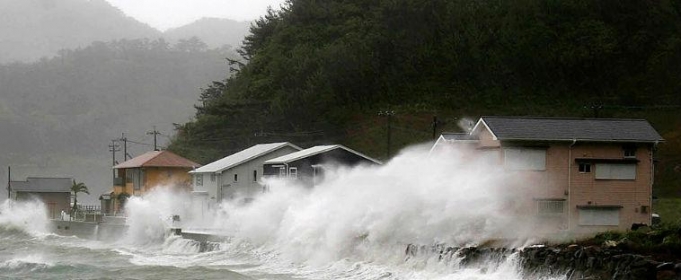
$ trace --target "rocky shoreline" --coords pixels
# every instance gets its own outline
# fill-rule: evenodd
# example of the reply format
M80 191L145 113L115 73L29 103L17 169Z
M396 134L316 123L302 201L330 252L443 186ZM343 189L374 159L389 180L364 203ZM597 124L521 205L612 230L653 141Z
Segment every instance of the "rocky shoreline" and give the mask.
M640 280L638 279L681 280L681 262L677 260L661 261L652 256L636 254L630 252L622 246L585 246L573 244L571 245L541 246L533 246L520 249L467 247L467 248L448 247L440 245L434 246L422 246L408 245L405 251L407 258L414 256L426 254L436 254L439 261L450 262L455 260L461 267L476 265L492 260L502 261L516 253L520 264L529 279L540 276L566 276L568 280L587 279Z
M655 260L652 256L648 256L630 253L620 248L614 247L590 246L570 245L565 247L530 247L519 251L523 269L531 274L567 275L567 279L618 279L622 280L655 279L681 279L681 263L673 261L664 262Z

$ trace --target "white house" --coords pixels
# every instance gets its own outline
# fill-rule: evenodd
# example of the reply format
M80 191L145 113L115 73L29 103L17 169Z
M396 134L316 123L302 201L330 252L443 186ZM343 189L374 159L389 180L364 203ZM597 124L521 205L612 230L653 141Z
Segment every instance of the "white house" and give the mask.
M228 199L240 198L247 202L263 191L260 179L263 174L263 163L268 160L302 150L301 148L288 142L281 143L259 144L216 161L205 165L189 172L193 177L193 190L196 197L204 197L210 203L216 203Z

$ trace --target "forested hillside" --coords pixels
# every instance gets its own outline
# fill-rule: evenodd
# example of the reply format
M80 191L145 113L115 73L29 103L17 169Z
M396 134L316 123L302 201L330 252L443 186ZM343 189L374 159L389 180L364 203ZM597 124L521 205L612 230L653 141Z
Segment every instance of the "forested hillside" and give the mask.
M284 140L307 146L318 143L339 142L382 159L406 144L431 140L433 115L439 116L437 130L458 130L456 124L465 117L476 118L481 115L522 115L568 117L623 117L648 119L668 141L659 150L657 191L665 195L680 194L681 140L681 0L647 1L557 1L535 0L508 1L416 0L382 1L336 1L290 0L282 11L271 11L253 26L241 52L247 61L233 78L214 83L202 92L194 121L178 126L179 135L172 143L171 149L205 163L256 143ZM391 124L391 139L387 137L388 120ZM393 112L391 117L378 113Z
M229 74L228 57L238 58L238 53L229 49L208 49L205 43L195 38L181 41L172 45L163 40L121 40L109 42L96 42L89 46L74 50L63 51L56 57L29 64L17 64L0 65L0 147L0 167L12 166L12 179L22 179L26 176L72 176L89 187L94 197L111 188L111 173L112 155L108 147L113 139L121 138L121 133L126 133L128 140L128 152L132 157L153 149L153 137L147 133L155 128L162 133L157 140L160 145L164 146L173 130L172 122L182 123L190 120L198 91L212 80L225 79ZM119 141L120 149L115 160L123 162L123 142Z

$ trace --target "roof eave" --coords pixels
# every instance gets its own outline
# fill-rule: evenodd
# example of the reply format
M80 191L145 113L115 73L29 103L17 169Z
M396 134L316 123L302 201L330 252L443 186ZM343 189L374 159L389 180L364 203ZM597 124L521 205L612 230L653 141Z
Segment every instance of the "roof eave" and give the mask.
M527 138L498 138L499 141L541 141L564 142L571 142L575 141L582 142L606 142L629 143L650 143L652 144L665 142L664 139L657 140L623 139L583 139L579 138L553 139L528 138Z
M198 171L200 172L194 171L195 170L188 172L193 174L196 173L221 173L225 171L234 167L253 160L260 157L264 155L280 149L288 146L293 148L296 149L301 150L301 148L295 145L288 142L286 142L282 143L282 144L270 149L254 155L236 163L223 167L209 171Z
M476 124L471 130L470 134L472 135L474 131L476 131L479 126L482 125L487 129L492 136L493 138L493 140L500 140L494 132L486 123L484 120L484 117L481 117Z

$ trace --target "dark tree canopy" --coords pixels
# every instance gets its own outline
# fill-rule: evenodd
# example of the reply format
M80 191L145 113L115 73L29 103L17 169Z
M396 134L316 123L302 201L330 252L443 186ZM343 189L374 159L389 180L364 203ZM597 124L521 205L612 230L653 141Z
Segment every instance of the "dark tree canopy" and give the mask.
M431 118L435 114L446 117L494 115L592 116L595 108L601 116L647 118L664 134L680 126L681 84L681 0L648 1L629 0L575 1L527 0L513 1L489 0L475 1L453 0L289 0L279 12L272 10L253 24L240 52L247 64L239 66L235 77L208 86L202 93L195 121L177 126L180 132L170 148L204 161L219 158L253 144L271 141L290 141L303 146L319 143L338 142L352 145L372 155L380 155L385 149L383 138L385 119L375 113L389 107L398 112L395 118L395 145L399 146L430 139ZM675 163L663 161L665 157L681 152L662 149L661 154L663 170L679 163L678 155ZM678 143L680 137L664 135L672 143ZM457 129L450 120L448 129Z

